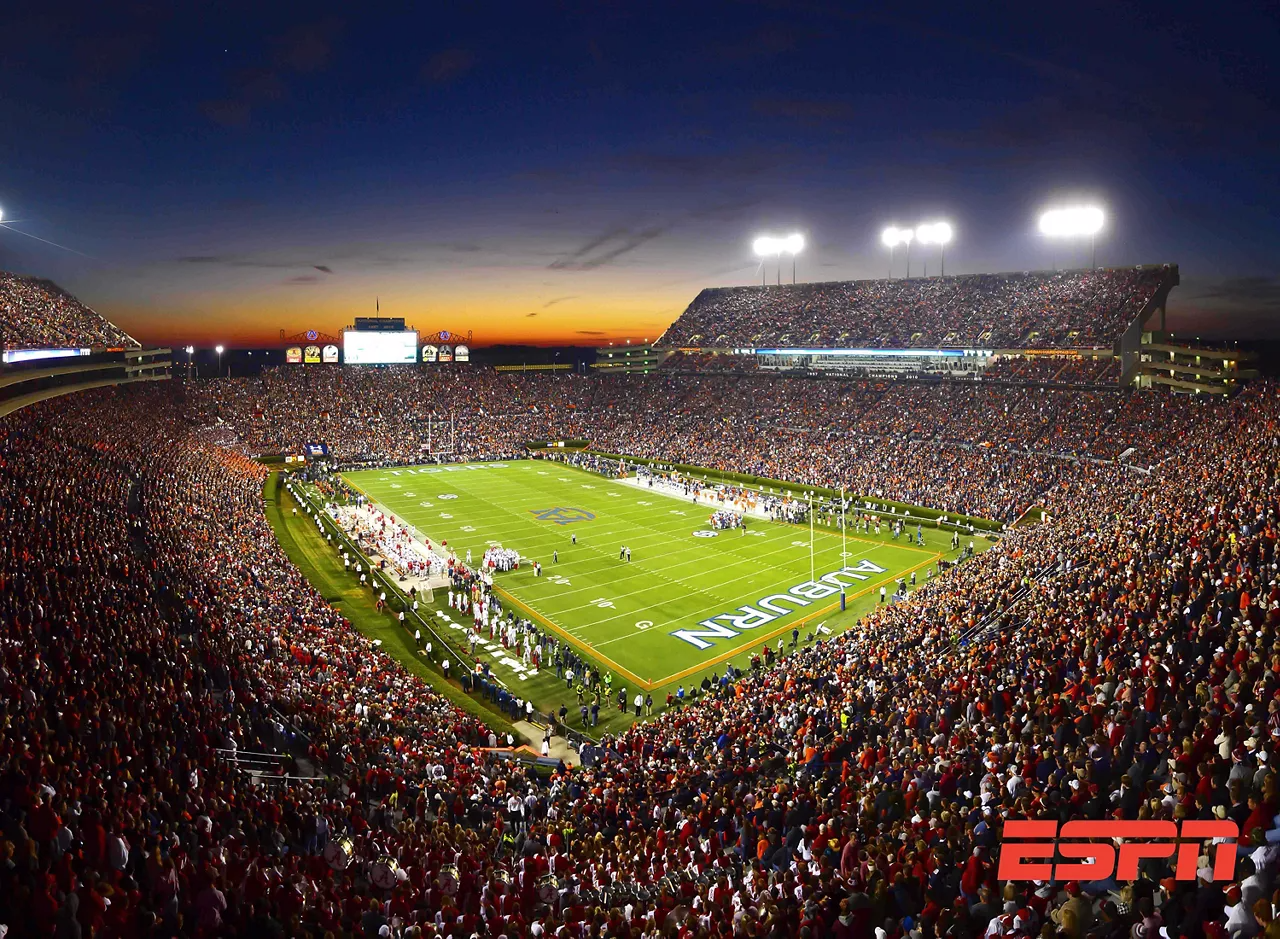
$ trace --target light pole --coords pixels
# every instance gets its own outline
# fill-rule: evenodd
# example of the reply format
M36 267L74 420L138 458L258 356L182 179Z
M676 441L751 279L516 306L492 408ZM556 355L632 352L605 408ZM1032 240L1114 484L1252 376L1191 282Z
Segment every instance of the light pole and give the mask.
M767 271L766 258L771 255L777 254L778 250L776 244L778 239L768 235L760 235L753 242L753 250L756 255L761 258L762 272L762 287L766 286Z
M908 229L903 229L898 232L900 241L906 245L906 279L910 280L910 252L914 234L912 230Z
M1048 210L1042 213L1039 220L1039 230L1042 235L1051 238L1074 239L1088 237L1090 242L1091 258L1091 269L1096 269L1096 236L1103 229L1105 222L1105 214L1101 208L1094 206L1075 206Z
M777 237L770 235L760 235L753 242L753 251L757 256L762 258L762 287L766 282L766 272L763 267L764 259L770 256L775 256L778 260L777 285L781 285L781 255L786 252L793 257L793 285L796 281L796 267L795 256L805 248L805 237L797 232L783 237Z
M187 380L191 380L192 376L192 370L194 346L188 345L185 349L188 359Z
M805 245L805 240L802 234L797 233L793 233L779 240L780 246L780 251L788 253L792 256L793 262L793 286L796 282L796 255L802 251Z
M940 248L941 268L942 276L945 276L945 245L951 240L953 233L952 228L946 221L919 225L915 231L915 237L922 244L937 244Z
M222 377L221 372L221 360L224 349L223 345L219 344L214 348L217 354L218 368L218 378Z
M892 280L893 262L896 247L902 242L902 232L895 226L886 227L882 232L881 237L882 244L889 248L890 254L889 279Z

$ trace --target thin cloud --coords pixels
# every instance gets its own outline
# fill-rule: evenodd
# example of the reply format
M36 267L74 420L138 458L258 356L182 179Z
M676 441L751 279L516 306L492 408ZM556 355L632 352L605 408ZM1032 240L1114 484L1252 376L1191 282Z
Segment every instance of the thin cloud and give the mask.
M259 269L282 270L304 268L316 270L332 276L335 272L327 265L318 265L307 262L263 259L236 255L190 255L177 257L177 263L210 266L221 266L240 269Z
M628 229L615 230L596 237L570 255L552 262L547 268L555 270L589 271L605 266L668 232L674 226L668 223L633 232Z
M580 295L566 295L568 296L557 297L550 300L543 304L544 309L569 300L575 299Z
M1280 278L1264 276L1245 276L1228 278L1201 284L1192 280L1184 296L1190 300L1216 301L1213 306L1254 307L1266 307L1273 308L1280 303Z

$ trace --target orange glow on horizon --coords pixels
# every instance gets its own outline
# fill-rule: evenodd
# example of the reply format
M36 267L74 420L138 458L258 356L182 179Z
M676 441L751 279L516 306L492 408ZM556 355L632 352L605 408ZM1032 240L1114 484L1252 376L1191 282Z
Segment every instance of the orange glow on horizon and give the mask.
M371 297L344 295L335 291L318 296L309 291L278 292L274 297L180 296L141 308L130 303L104 303L94 307L145 344L160 344L209 346L219 343L238 348L274 348L282 345L281 330L286 338L312 329L338 337L359 316L403 317L407 326L426 336L444 330L463 336L470 330L472 347L512 344L539 346L597 346L656 340L697 293L677 286L660 295L621 291L542 303L503 293L477 297L441 294L427 302L394 294L381 294L376 311Z

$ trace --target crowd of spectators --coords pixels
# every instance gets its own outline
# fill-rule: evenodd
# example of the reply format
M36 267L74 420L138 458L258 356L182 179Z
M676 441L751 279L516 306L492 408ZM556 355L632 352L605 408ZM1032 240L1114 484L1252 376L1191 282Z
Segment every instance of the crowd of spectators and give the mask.
M1010 523L1043 498L1076 459L1124 460L1145 469L1169 456L1205 401L1102 387L1072 388L958 380L922 382L812 379L774 375L686 374L583 376L472 370L472 392L455 377L412 368L371 370L277 368L258 378L201 382L187 387L188 412L213 440L249 454L294 451L306 441L324 441L338 459L419 462L440 450L452 458L508 457L522 453L525 442L546 439L586 439L599 451L813 484Z
M263 469L194 428L179 389L148 387L92 392L35 406L0 420L0 922L19 936L521 936L838 937L842 939L1251 939L1276 939L1280 713L1280 386L1262 381L1234 398L1165 414L1169 399L1107 400L1136 416L1143 448L1170 453L1146 478L1110 462L1069 462L1041 495L1051 521L1025 527L852 628L604 740L595 765L541 779L490 751L497 738L362 638L303 578L277 546L262 507ZM1135 882L999 882L995 871L1003 822L1024 819L1230 819L1241 830L1233 879L1214 883L1210 846L1203 843L1195 880L1175 881L1171 861L1144 859ZM1100 405L1010 400L1012 419L1086 440ZM864 391L884 422L909 424L934 390ZM287 777L256 784L233 761L248 751L291 752ZM961 433L981 408L969 401L940 430Z
M677 350L668 355L660 364L660 370L671 372L753 372L758 370L759 366L758 356L746 354L703 352L686 352Z
M139 343L113 324L50 281L0 272L0 347L7 349L75 347L138 347Z
M426 454L447 453L459 458L511 457L511 437L502 430L517 423L525 433L546 438L575 428L575 415L589 405L596 383L584 377L533 372L502 372L484 367L426 370L416 366L309 368L287 367L265 370L260 377L215 380L189 384L188 409L192 420L207 426L209 441L231 445L247 453L290 452L306 441L323 441L345 461L420 462Z
M1082 356L1040 356L1018 357L1001 356L980 373L982 380L1025 382L1071 385L1098 385L1115 387L1120 379L1119 360L1111 356L1088 357Z
M1150 268L970 275L918 279L878 280L704 289L655 344L661 347L743 348L748 347L981 348L1110 348L1169 278L1169 268Z
M763 361L761 356L750 354L675 351L667 355L659 367L662 372L673 373L715 374L720 373L753 374L766 367L777 373L841 380L914 380L967 379L1028 384L1117 387L1120 377L1120 360L1112 356L1048 355L1024 356L998 355L980 365L977 360L963 359L964 368L955 368L955 359L932 363L913 363L914 369L906 368L899 359L890 364L853 365L846 359L814 357L783 359L783 366Z

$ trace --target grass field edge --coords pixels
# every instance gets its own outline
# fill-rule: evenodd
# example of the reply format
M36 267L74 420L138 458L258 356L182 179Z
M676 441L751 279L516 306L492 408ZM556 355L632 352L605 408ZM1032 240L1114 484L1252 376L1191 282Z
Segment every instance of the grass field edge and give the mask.
M285 486L280 472L272 472L264 484L264 514L282 550L307 581L323 598L326 592L322 587L327 578L322 576L299 541L303 538L313 539L326 551L330 549L328 543L319 541L310 524L292 525L284 513ZM379 648L435 692L463 711L481 720L494 731L523 739L508 717L495 708L491 708L416 658L401 655L384 643ZM401 627L389 614L378 613L374 604L362 590L353 596L343 596L339 602L358 609L361 616L357 617L326 599L326 603L338 610L357 632L371 640L377 639L376 630L385 629L395 632ZM290 553L290 544L297 550Z

